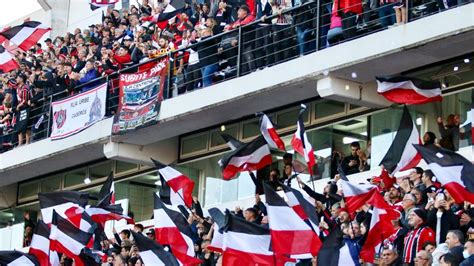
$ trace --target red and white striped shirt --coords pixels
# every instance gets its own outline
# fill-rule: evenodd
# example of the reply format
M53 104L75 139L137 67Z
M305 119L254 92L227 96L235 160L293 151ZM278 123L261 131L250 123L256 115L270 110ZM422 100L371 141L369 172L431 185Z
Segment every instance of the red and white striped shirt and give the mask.
M435 242L435 235L434 231L430 228L426 226L422 226L412 230L410 230L405 238L404 244L403 259L403 263L413 263L417 252L421 250L424 244L429 241Z

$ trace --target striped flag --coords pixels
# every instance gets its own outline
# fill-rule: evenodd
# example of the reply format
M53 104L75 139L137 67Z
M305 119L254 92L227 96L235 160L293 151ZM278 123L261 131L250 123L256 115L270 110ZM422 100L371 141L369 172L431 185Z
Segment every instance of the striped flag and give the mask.
M279 149L283 151L286 151L284 143L279 136L273 124L266 114L262 114L261 116L260 125L260 129L261 133L267 142L270 147L270 148Z
M266 198L266 202L273 252L292 256L295 255L306 255L304 256L298 256L298 258L311 258L317 256L321 245L319 238L308 224L298 215L296 211L289 206L282 197L281 197L268 185L265 182L263 185Z
M222 139L224 140L231 150L235 150L240 147L246 144L242 142L227 134L221 134Z
M340 165L339 164L338 170L340 177L344 196L344 200L349 213L353 213L361 207L366 204L370 204L375 207L383 209L389 209L390 207L388 204L380 194L378 189L376 186L369 184L355 184L349 181L345 175Z
M82 251L90 241L93 234L85 232L78 228L67 220L63 218L54 211L53 212L53 217L51 226L50 239L50 249L59 253L63 253L70 258L74 259L76 265L80 266L85 265L80 257Z
M258 170L272 163L272 159L269 147L262 135L260 136L250 142L237 148L237 149L231 152L219 161L220 166L222 171L222 175L225 180L229 180L236 176L239 172L246 171L251 171Z
M418 131L414 122L412 119L407 107L404 106L402 117L395 137L391 145L380 164L393 176L398 172L408 170L417 166L421 159L420 155L413 146L413 144L421 144L421 140Z
M40 266L39 262L38 262L34 256L26 254L20 251L0 251L0 265L13 266Z
M156 242L146 237L139 233L132 232L133 238L138 249L140 253L140 257L145 265L168 266L176 266L180 265L176 258L170 253L164 250L162 246Z
M34 255L42 266L46 266L53 265L51 266L59 265L59 259L58 254L54 251L50 251L50 242L49 238L50 234L50 228L41 220L39 220L34 232L30 246L29 250L29 254Z
M120 204L109 204L111 196L112 198L112 193L108 194L110 195L100 201L97 205L86 208L85 211L91 218L92 221L96 223L101 225L103 229L106 221L113 220L118 221L123 219L127 221L127 224L133 224L135 223L133 219L123 213L123 209Z
M7 39L14 44L24 51L28 51L32 47L40 40L42 36L51 30L50 28L40 22L34 21L27 21L22 24L12 27L0 33L0 35Z
M230 214L229 210L226 210L226 222L224 227L223 246L223 265L274 265L274 259L273 252L270 251L271 239L270 230Z
M419 79L403 77L399 76L399 77L386 78L382 77L376 77L378 86L377 91L388 100L395 103L404 104L422 104L435 101L442 101L441 90L441 86L440 82L434 81L424 81Z
M315 164L315 160L314 151L305 131L303 118L303 114L306 109L306 106L302 104L299 114L297 125L297 129L291 141L291 145L293 146L294 150L304 157L307 164L309 174L312 176L313 174L313 168Z
M156 240L162 245L170 245L172 252L181 263L188 265L194 265L199 264L202 262L195 258L194 244L192 238L192 231L186 218L179 212L168 209L158 196L154 192L154 225Z
M5 46L0 45L0 71L6 73L18 68L19 68L19 64L18 63L8 51L3 47Z
M105 7L107 7L111 5L114 5L120 1L118 0L89 0L91 10L93 11L100 8Z
M171 188L172 192L176 193L184 202L186 206L190 208L192 205L193 200L192 195L193 190L195 185L193 180L192 180L175 169L167 165L165 165L157 161L152 159L153 162L160 175L166 183L161 182L163 187L166 184Z
M400 218L400 214L393 209L389 209L385 210L374 207L372 213L370 225L368 235L362 249L360 254L360 258L367 262L374 263L375 255L380 249L380 245L384 240L392 235L396 230L393 225L391 221L396 220Z
M57 192L38 193L38 197L41 209L42 219L47 224L51 224L53 216L53 212L54 210L57 214L66 219L70 219L73 224L79 225L81 217L79 214L83 213L84 208L87 204L88 200L88 193L84 192L68 191L61 191Z
M461 155L455 152L435 146L426 147L421 145L414 145L428 165L430 170L433 172L437 179L457 203L462 203L465 201L474 202L474 167L472 163Z
M225 215L217 208L210 208L208 211L214 222L214 226L213 237L210 245L208 245L207 249L217 252L222 253L223 249L223 235L222 228L224 228L225 222Z
M156 23L163 22L171 20L175 18L177 14L181 13L184 9L186 4L185 0L171 0L166 6L164 10L161 13L150 16L143 18L144 21L150 21Z
M109 197L110 201L108 204L115 204L115 189L113 172L110 172L108 177L101 188L101 189L99 192L99 200L101 200L101 202L104 198L109 196L109 194L111 194L110 199Z

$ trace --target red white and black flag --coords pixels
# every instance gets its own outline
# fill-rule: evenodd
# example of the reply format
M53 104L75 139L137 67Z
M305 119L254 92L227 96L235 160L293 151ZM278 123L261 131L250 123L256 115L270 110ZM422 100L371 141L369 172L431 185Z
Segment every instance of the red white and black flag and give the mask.
M164 10L160 13L144 18L143 20L148 21L150 21L156 23L168 21L176 17L176 15L180 13L184 10L186 2L185 0L171 0L166 6Z
M170 266L176 266L180 265L176 258L170 253L164 250L164 248L156 242L146 237L139 233L132 232L133 238L136 245L140 253L140 257L145 265Z
M282 185L284 191L287 198L287 203L298 215L298 216L309 224L314 232L319 236L320 232L319 226L320 220L314 211L314 206L305 198L301 192L286 185Z
M393 209L389 209L385 210L374 207L372 213L369 232L366 240L361 251L360 256L365 262L374 263L375 254L379 252L380 248L380 244L386 239L392 235L396 230L393 225L391 221L396 220L400 218L400 213Z
M90 7L92 11L103 7L107 7L111 5L115 5L120 0L89 0L90 2Z
M435 101L442 101L441 90L441 86L440 82L434 81L426 81L414 78L400 77L385 78L383 77L376 77L378 86L377 91L388 100L395 103L404 104L422 104Z
M413 120L412 119L407 107L404 106L402 117L395 137L391 145L380 164L393 176L398 172L408 170L417 166L421 159L420 155L413 146L413 144L421 144L419 133Z
M231 214L228 209L226 211L226 222L223 229L224 233L223 238L223 265L275 265L274 256L273 252L270 251L271 239L270 230L253 223L244 220Z
M4 37L24 51L28 51L32 47L40 40L42 36L51 30L51 28L45 25L40 22L34 21L27 21L22 24L12 27L0 33Z
M311 176L313 175L313 167L315 164L315 160L314 151L305 131L303 118L303 114L306 109L306 106L302 104L299 114L297 125L297 129L291 141L291 145L293 146L294 150L304 157L308 167L308 171Z
M41 266L46 266L53 265L51 266L59 265L60 261L58 255L55 251L50 251L50 242L49 238L50 234L50 228L41 220L39 220L34 232L30 246L29 250L29 254L34 255L38 261Z
M63 253L68 257L74 259L76 265L80 266L84 265L84 264L80 256L82 251L90 241L93 234L85 232L78 228L67 220L63 218L54 211L53 212L53 217L51 226L50 239L50 249L59 253Z
M421 145L414 145L428 165L430 170L433 172L437 179L437 181L441 183L443 187L447 189L449 193L457 203L461 203L467 201L474 203L474 167L472 163L461 155L455 152L435 146L426 147Z
M279 149L283 151L286 151L284 143L279 136L272 122L267 115L262 113L261 116L260 125L260 129L261 133L267 142L270 147L271 148L275 149Z
M251 171L258 170L272 163L272 159L269 147L262 135L249 142L243 145L228 154L223 158L219 162L222 171L222 175L225 180L229 180L236 176L239 172L246 171Z
M223 238L224 236L222 231L225 225L225 215L217 208L210 208L208 211L214 223L213 236L211 243L207 248L209 250L221 253L223 252Z
M3 47L5 46L0 45L0 71L4 73L6 73L18 68L19 68L19 64L18 63L8 51Z
M97 205L86 208L85 211L91 218L92 221L100 225L103 229L106 221L113 220L118 221L123 219L127 221L127 224L135 224L134 220L130 217L124 214L123 213L123 209L120 204L109 204L112 193L110 193L108 197L103 198Z
M115 188L113 172L110 172L108 177L101 188L101 189L99 192L99 200L102 201L105 197L109 197L110 201L108 204L115 204ZM109 195L109 194L111 194L110 198Z
M156 240L162 245L168 245L171 247L171 251L182 264L189 265L194 265L199 264L203 262L195 258L194 244L192 238L192 231L186 218L179 212L168 209L158 196L154 192L154 225Z
M390 207L379 192L378 188L376 186L369 184L357 184L350 182L344 173L340 165L339 164L338 170L341 180L342 189L343 189L344 200L349 213L354 213L361 207L366 204L370 204L375 207L383 209L389 209Z
M40 266L39 262L38 262L34 256L27 254L24 253L20 251L0 251L0 265L11 266Z
M38 197L41 209L42 217L43 221L47 224L50 224L52 222L53 214L53 209L57 213L62 217L70 220L75 224L79 224L81 217L79 214L83 213L84 208L87 204L88 200L88 193L84 192L68 191L61 191L57 192L38 193Z
M171 188L172 192L176 193L180 197L181 197L187 207L191 208L193 200L192 195L193 190L195 185L193 180L181 173L175 169L167 165L165 165L157 161L152 159L153 162L160 175L168 186ZM165 185L162 181L162 186Z
M235 150L240 147L246 144L242 142L227 134L221 134L222 139L224 140L231 150Z
M265 193L270 232L271 233L272 249L274 253L287 255L291 256L296 255L305 255L304 257L298 256L298 258L311 258L317 256L319 250L321 246L321 242L319 238L309 225L286 203L284 199L277 194L270 186L264 183L263 185Z

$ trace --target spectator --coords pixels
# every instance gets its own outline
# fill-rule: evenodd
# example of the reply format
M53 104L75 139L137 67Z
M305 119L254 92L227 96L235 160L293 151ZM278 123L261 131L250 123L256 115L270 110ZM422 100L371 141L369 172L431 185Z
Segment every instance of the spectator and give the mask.
M412 229L408 232L407 236L404 243L403 263L413 263L417 252L421 250L423 246L426 242L435 240L435 235L432 229L425 225L427 217L425 211L421 209L415 209L409 213L408 224Z
M460 129L459 127L460 123L460 119L459 115L450 114L447 118L446 124L444 124L442 118L438 117L437 121L440 134L441 135L440 146L444 148L449 150L456 151L459 149Z
M275 52L275 56L274 61L276 63L282 62L289 59L291 55L292 43L291 31L291 27L293 20L291 14L282 14L283 10L292 7L292 0L269 0L272 7L273 14L278 16L272 20L273 28L273 44Z
M378 8L378 14L381 26L385 28L394 24L396 20L394 8L396 4L396 0L380 0L380 5Z
M394 9L395 9L396 19L396 25L401 25L406 23L407 21L407 10L406 6L407 2L406 0L399 0L399 2L395 4Z
M427 146L428 145L435 145L436 143L436 136L433 132L427 131L423 136L423 145Z
M467 240L464 246L463 256L465 260L459 265L461 266L465 266L474 265L474 239Z
M82 76L78 74L76 74L75 78L77 81L77 85L79 85L89 83L89 84L81 88L81 92L85 92L92 89L97 85L95 82L91 84L90 82L94 80L98 77L98 73L96 69L95 68L93 60L89 60L85 65L85 69L86 71L84 75Z
M380 265L387 266L393 266L398 265L401 263L399 262L400 258L396 250L397 249L392 249L387 247L385 248L384 248L382 252L381 259L379 260L379 264L376 265Z
M440 192L436 197L435 201L428 204L428 219L427 224L436 232L435 243L437 244L445 242L448 231L452 230L459 229L459 223L458 219L455 214L451 210L447 201L444 193Z
M360 149L360 145L359 142L352 142L350 145L351 150L351 154L343 159L341 165L342 169L346 175L350 175L359 172L360 161L358 156L357 153Z
M401 222L404 227L409 228L409 221L411 212L415 209L416 199L416 197L412 194L408 193L403 197L403 201L402 204L403 210L402 215Z
M463 245L464 237L461 231L457 230L452 230L447 233L446 239L446 243L449 249L449 253L453 255L455 258L457 264L458 264L464 260L463 253L464 247Z
M415 266L428 266L432 265L433 259L430 253L424 250L419 250L421 251L417 252L415 259Z
M457 260L454 255L450 253L445 253L447 254L442 255L439 260L441 266L455 266L460 265L457 262Z
M432 254L436 248L436 244L433 242L426 242L423 247L423 250L427 251L430 254Z
M357 31L356 24L357 16L362 14L362 0L338 0L338 9L342 16L342 23L343 35L345 40L349 40L355 37Z

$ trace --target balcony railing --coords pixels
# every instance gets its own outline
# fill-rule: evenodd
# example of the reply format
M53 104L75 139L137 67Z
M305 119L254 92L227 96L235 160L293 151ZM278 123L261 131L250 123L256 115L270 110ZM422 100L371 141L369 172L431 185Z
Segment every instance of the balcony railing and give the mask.
M112 116L117 111L119 92L119 87L114 87L118 78L121 73L132 73L137 71L139 66L152 62L157 62L165 57L169 57L169 63L167 79L164 95L166 99L214 84L242 76L320 50L395 26L396 16L404 17L408 22L434 14L446 9L442 1L425 1L421 3L408 1L408 9L398 8L396 3L390 3L372 8L363 3L340 10L333 9L332 4L318 0L305 3L299 6L287 9L280 14L259 18L247 25L223 32L171 52L158 58L148 59L135 65L120 70L109 75L100 77L89 82L75 87L75 91L92 84L108 83L107 108L107 115ZM55 100L68 97L68 91L64 91L56 93L46 93L31 109L30 121L28 127L32 132L32 141L37 141L49 137L50 131L51 103ZM0 152L14 148L18 143L16 130L12 128L0 128ZM361 10L361 14L355 14L353 10ZM198 55L199 63L192 60ZM393 10L399 10L397 14Z

